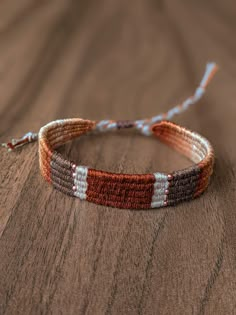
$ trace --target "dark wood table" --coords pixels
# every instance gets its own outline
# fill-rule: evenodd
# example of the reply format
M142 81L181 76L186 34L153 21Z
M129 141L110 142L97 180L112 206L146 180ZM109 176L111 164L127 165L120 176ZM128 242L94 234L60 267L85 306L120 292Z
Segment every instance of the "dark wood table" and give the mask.
M143 211L122 210L96 205L66 196L55 190L43 180L39 172L37 144L29 145L11 153L1 148L0 212L0 314L107 314L131 315L136 314L204 314L225 315L236 314L236 197L235 190L236 148L235 144L236 130L236 68L235 57L236 1L204 0L164 1L160 0L54 1L9 0L0 2L0 140L5 141L31 130L38 131L41 126L52 120L69 117L79 117L91 119L136 119L153 116L177 104L193 93L204 71L206 62L213 60L219 64L220 70L201 102L173 120L206 136L214 145L216 157L215 171L209 188L201 198L173 207ZM60 148L60 152L79 163L103 170L126 173L141 173L179 169L190 164L186 159L152 138L147 138L130 131L105 134L78 139Z

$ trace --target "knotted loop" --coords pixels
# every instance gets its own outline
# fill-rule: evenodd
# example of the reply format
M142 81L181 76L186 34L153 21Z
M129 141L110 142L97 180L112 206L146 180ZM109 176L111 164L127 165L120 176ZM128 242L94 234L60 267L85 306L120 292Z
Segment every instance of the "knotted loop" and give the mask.
M112 130L118 130L126 128L132 128L136 129L143 134L148 136L153 134L152 126L155 124L164 120L171 120L174 116L183 112L189 108L193 104L197 103L204 94L207 86L213 77L216 72L218 68L216 64L211 62L206 65L206 69L202 79L199 85L196 89L194 94L188 98L183 102L172 108L166 112L150 118L149 119L135 120L118 120L120 121L112 120L103 120L96 122L93 131L102 132ZM34 141L38 139L38 133L29 132L19 139L12 139L12 141L7 143L2 143L2 146L7 148L9 152L15 149L15 148Z
M176 115L181 113L185 111L192 105L196 103L201 99L205 92L206 87L210 82L214 75L218 69L218 66L213 62L211 62L206 65L206 69L202 79L199 85L196 89L194 94L181 103L166 112L150 118L149 119L145 119L133 121L128 121L102 120L97 123L95 129L99 131L103 131L114 130L125 128L134 128L138 130L143 134L148 136L153 133L152 126L157 123L164 120L170 120Z

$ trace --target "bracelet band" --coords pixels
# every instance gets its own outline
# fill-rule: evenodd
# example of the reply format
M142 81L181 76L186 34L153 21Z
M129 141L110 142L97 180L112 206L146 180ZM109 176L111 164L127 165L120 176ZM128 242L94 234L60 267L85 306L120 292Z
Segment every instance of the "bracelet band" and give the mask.
M147 119L133 121L127 120L122 121L104 120L98 122L79 118L56 120L42 127L38 133L28 133L18 140L14 139L10 142L1 144L10 151L29 142L39 140L39 159L40 169L43 177L57 189L66 194L101 205L127 209L145 209L176 205L180 202L189 200L197 197L206 190L213 170L214 160L214 154L213 149L209 141L197 133L168 121L175 115L184 111L191 105L195 104L203 95L207 86L217 69L215 63L209 63L199 86L196 90L194 95L190 97L181 104L176 106L163 114ZM124 129L125 128L132 128L148 136L152 135L190 159L194 164L190 167L167 174L158 172L149 174L118 174L96 170L86 166L78 165L71 161L65 159L56 149L63 144L80 136L94 131L99 132Z
M86 200L97 204L119 208L138 209L143 209L156 208L171 205L175 205L180 202L192 199L198 196L207 188L212 171L214 160L214 156L212 147L208 141L197 133L188 130L169 121L163 121L152 126L153 135L183 154L196 164L183 170L175 171L170 174L159 173L147 174L117 174L96 170L85 166L77 165L71 161L64 159L61 154L55 151L55 149L68 141L78 137L96 128L97 122L75 118L55 121L48 124L40 129L39 136L39 153L40 169L43 177L57 189L69 195L78 197L82 200ZM120 130L122 122L118 122ZM125 129L126 122L123 123Z

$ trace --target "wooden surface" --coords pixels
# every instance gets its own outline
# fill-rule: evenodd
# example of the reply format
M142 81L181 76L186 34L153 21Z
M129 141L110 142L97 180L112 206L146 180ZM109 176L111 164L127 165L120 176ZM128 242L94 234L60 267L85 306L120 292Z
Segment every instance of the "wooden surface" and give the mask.
M92 119L136 119L155 115L183 100L193 92L202 75L207 61L216 60L221 70L213 81L202 101L174 121L205 135L214 145L216 156L215 172L209 189L200 199L171 208L146 211L128 211L99 206L71 198L55 190L42 179L38 167L37 143L32 144L10 154L1 148L0 216L0 314L122 314L176 314L236 314L236 204L235 185L236 149L235 145L236 91L235 41L236 11L235 1L154 0L48 1L10 0L0 2L0 140L5 141L31 130L38 131L41 126L56 118L77 117ZM187 166L189 162L154 139L142 137L131 132L87 137L68 144L59 150L66 156L91 167L118 172L136 173L172 170Z

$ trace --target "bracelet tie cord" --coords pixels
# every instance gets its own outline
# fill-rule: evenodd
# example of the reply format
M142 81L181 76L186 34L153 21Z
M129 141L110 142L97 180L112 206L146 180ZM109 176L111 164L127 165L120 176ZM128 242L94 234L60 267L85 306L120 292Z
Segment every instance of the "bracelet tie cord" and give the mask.
M203 96L206 87L218 69L216 63L208 63L202 80L194 95L190 97L181 104L174 107L165 113L148 119L132 121L128 120L119 121L111 120L94 121L75 118L52 121L41 128L38 134L30 132L17 140L13 138L11 142L1 144L10 151L20 146L38 140L39 144L39 163L42 176L57 189L66 194L80 198L97 204L127 209L147 209L175 205L180 202L190 200L202 194L206 189L213 171L214 157L214 151L209 141L197 133L180 126L169 121L174 115L181 113L194 104ZM130 128L136 129L146 136L153 135L163 142L190 159L194 164L190 167L167 174L159 172L147 174L117 174L93 169L86 166L78 165L71 161L65 159L56 149L65 143L84 134L94 131L100 132L117 129Z

